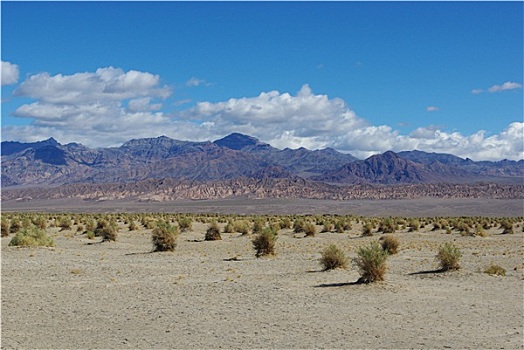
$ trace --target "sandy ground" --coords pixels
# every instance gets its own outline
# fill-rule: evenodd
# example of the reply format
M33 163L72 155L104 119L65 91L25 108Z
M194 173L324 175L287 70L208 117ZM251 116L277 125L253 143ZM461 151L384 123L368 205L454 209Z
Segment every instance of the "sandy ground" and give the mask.
M199 349L212 348L389 348L523 349L523 227L518 227L515 234L501 235L498 230L491 230L487 238L424 231L412 233L402 231L394 234L401 240L401 252L389 258L386 281L372 284L352 284L360 277L355 267L324 272L319 264L320 252L333 242L351 258L355 257L357 248L379 238L380 234L364 238L359 236L359 227L344 233L320 233L307 239L286 229L280 232L276 247L277 255L270 258L255 258L250 236L223 233L221 241L203 242L206 224L194 224L193 231L181 234L174 253L151 253L150 230L130 231L121 228L117 242L96 243L101 239L89 240L83 235L74 234L75 230L58 232L57 228L48 229L56 243L56 248L19 248L7 246L11 237L2 238L2 348L95 348L128 349L183 348ZM437 269L435 255L439 245L452 240L463 252L462 270L442 273L428 272ZM508 270L505 277L487 275L481 271L493 262Z

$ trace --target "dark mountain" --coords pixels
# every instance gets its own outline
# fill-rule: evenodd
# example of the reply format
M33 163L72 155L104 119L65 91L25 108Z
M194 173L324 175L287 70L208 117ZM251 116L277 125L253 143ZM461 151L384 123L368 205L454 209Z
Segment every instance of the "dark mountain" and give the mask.
M243 150L247 148L252 148L253 146L270 147L269 145L261 142L256 138L238 133L233 133L223 138L215 141L214 142L215 144L221 147L229 148L235 150Z
M33 143L22 143L15 141L6 141L1 143L1 156L4 156L14 154L29 148L36 149L47 146L57 146L60 144L53 138L49 138L49 139Z
M217 141L195 142L174 140L164 136L132 140L119 147L92 149L76 143L62 145L53 139L32 143L2 142L2 167L1 172L2 188L21 186L49 186L71 184L106 184L111 183L130 184L151 179L172 179L178 181L196 181L200 183L246 178L255 179L293 179L312 180L307 183L358 184L376 184L387 185L398 184L492 182L521 184L524 173L524 161L476 162L451 155L415 151L394 153L388 152L360 160L329 148L312 151L304 148L280 150L253 137L240 134L232 134Z

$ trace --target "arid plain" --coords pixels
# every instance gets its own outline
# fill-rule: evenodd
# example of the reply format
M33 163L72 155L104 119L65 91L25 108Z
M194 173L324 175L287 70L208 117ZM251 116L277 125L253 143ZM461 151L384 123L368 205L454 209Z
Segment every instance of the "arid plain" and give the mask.
M55 206L53 212L158 212L268 214L353 214L351 228L342 233L322 232L322 226L317 225L317 234L312 238L285 228L279 231L275 256L255 258L251 234L223 233L220 241L203 241L210 217L196 214L191 230L180 234L175 252L152 252L151 230L142 226L131 232L121 219L116 242L100 242L100 238L89 239L73 225L69 230L51 226L46 230L55 240L55 248L19 248L8 245L13 235L2 238L2 348L125 348L129 349L172 348L391 348L520 349L524 347L523 287L523 223L521 217L515 220L513 234L503 234L497 226L487 229L484 237L434 230L429 223L412 233L402 224L394 234L400 241L399 253L388 257L385 281L358 285L359 271L352 263L347 269L323 271L319 261L322 250L331 244L336 244L350 260L356 257L358 248L378 240L384 234L374 231L372 237L362 237L362 221L358 216L404 216L408 217L473 216L496 217L516 217L522 215L522 201L399 201L366 201L350 203L314 201L192 201L146 208L128 204L114 208L107 203L99 203L99 211L93 207ZM439 272L435 256L440 245L446 242L453 242L462 252L461 268L456 271ZM484 268L495 264L506 269L506 276L484 274ZM43 212L45 208L36 206L27 210ZM21 209L10 206L7 211Z

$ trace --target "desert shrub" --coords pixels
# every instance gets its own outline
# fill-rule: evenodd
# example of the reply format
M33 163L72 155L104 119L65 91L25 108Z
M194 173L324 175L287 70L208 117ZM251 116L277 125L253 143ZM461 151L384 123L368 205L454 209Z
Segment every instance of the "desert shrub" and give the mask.
M461 268L459 263L462 256L460 249L450 242L447 242L440 246L436 257L439 263L440 268L444 271L451 270L455 270Z
M178 221L178 225L181 231L181 232L185 232L193 230L192 229L192 220L190 217L184 216L185 217L181 217Z
M130 220L129 223L129 227L128 225L129 231L134 231L138 229L138 225L134 222L136 221Z
M71 229L71 222L70 218L66 217L61 217L60 219L59 217L57 224L55 225L61 228L61 230L67 230Z
M41 216L36 216L33 220L33 224L38 228L43 230L47 229L47 220L45 217Z
M380 223L378 230L378 232L389 233L393 233L396 231L397 227L397 223L391 218L384 218Z
M234 228L234 232L238 232L244 235L249 234L250 230L250 226L248 222L245 220L238 220L233 223Z
M324 270L329 270L337 268L347 268L348 260L344 253L339 249L336 245L332 244L325 249L322 253L320 260L321 265L322 265Z
M35 227L21 229L12 239L9 244L11 246L34 247L37 246L51 247L55 247L55 243L53 239L43 230L39 229Z
M261 256L270 255L275 255L275 246L277 238L277 233L270 228L265 228L262 232L256 235L252 242L254 248L256 252L256 256L257 258Z
M420 230L421 225L419 221L420 220L414 219L409 221L408 226L409 227L408 232L415 232Z
M315 236L316 232L317 232L316 227L314 223L309 222L305 224L303 230L305 234L306 237L311 237Z
M257 234L261 233L263 229L265 224L263 220L258 218L254 220L254 222L252 232L253 234Z
M19 218L15 217L11 220L10 225L10 233L17 233L22 228L22 224Z
M93 240L95 237L95 233L92 231L86 231L86 236L89 240Z
M460 234L465 235L469 234L469 228L468 224L462 221L459 221L455 223L453 227L454 229L459 231Z
M226 233L233 233L234 231L234 226L232 222L230 221L228 221L224 228L223 232Z
M393 255L398 253L400 242L398 238L394 236L390 235L386 235L380 238L380 240L382 249L390 255Z
M440 222L434 222L433 225L432 231L434 231L441 230L442 228L442 226Z
M28 217L24 217L21 222L21 228L23 229L30 228L30 227L34 226L31 219Z
M157 221L152 219L145 221L144 227L147 229L154 229L157 225Z
M9 236L10 230L10 224L8 219L3 217L2 216L1 225L1 237L5 237Z
M177 226L171 225L164 221L159 221L152 232L152 236L153 252L162 251L174 251L176 247L177 243L177 239L179 235L179 230Z
M205 239L206 241L221 240L220 229L217 222L216 221L212 221L209 225L208 229L206 230Z
M323 227L321 231L322 232L331 232L335 230L335 224L331 221L327 221L327 220L323 223Z
M85 223L85 227L86 231L90 231L94 232L95 228L96 230L97 223L94 218L89 218Z
M290 218L289 217L285 217L280 220L280 228L283 229L288 229L292 228L292 222Z
M107 219L102 219L98 221L96 229L94 231L95 236L100 236L102 237L102 241L116 241L117 237L117 226L115 222L106 220Z
M506 219L501 222L500 228L504 230L503 231L502 234L513 234L514 232L513 227L513 223Z
M485 231L483 226L481 224L477 224L475 230L474 234L475 236L486 237L487 235L486 231Z
M378 281L383 281L387 268L386 260L387 262L388 253L382 249L378 242L371 242L370 245L362 247L358 250L355 262L359 270L361 276L360 281L367 283Z
M492 275L506 276L506 270L500 266L498 265L492 264L490 265L484 269L484 273Z
M362 232L362 236L372 236L372 230L373 228L371 223L366 223L363 225Z
M304 232L305 225L306 225L305 221L301 219L298 219L294 221L293 225L293 229L294 233L300 233Z

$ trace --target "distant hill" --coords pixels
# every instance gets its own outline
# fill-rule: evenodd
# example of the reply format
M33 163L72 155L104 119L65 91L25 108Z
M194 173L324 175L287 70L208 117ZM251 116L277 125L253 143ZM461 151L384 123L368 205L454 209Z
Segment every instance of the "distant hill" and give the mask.
M26 143L8 141L1 143L2 164L1 177L3 190L22 187L43 188L79 184L132 184L152 180L189 181L196 184L219 183L224 181L278 179L302 184L300 189L305 197L308 192L307 187L316 191L327 191L328 186L332 186L328 192L343 185L378 185L382 186L420 184L459 184L490 183L523 185L524 171L524 161L477 162L448 154L428 153L420 151L387 152L359 160L349 154L344 154L329 148L320 150L296 149L278 149L251 136L234 133L216 141L196 142L175 140L164 136L131 140L119 147L92 149L76 143L62 145L52 138L40 142Z

